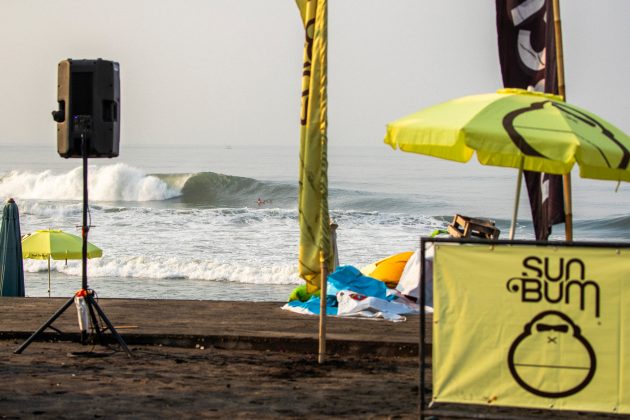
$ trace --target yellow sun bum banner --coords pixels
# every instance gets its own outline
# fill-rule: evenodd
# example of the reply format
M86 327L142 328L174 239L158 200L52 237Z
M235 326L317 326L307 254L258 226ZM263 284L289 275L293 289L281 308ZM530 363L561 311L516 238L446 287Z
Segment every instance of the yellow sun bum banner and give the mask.
M434 260L433 397L434 402L447 402L551 409L582 410L614 413L630 413L630 250L613 248L466 245L460 246L436 243Z
M306 37L304 51L304 59L302 85L299 182L298 203L300 231L299 264L299 274L307 283L307 290L312 293L320 288L320 250L330 268L334 257L331 250L329 226L327 163L327 0L296 0L304 25Z

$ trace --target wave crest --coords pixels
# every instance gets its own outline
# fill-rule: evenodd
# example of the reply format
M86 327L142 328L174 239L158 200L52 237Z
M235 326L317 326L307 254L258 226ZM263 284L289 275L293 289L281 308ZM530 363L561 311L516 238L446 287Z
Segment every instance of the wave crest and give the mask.
M164 258L144 256L142 257L120 257L116 258L106 257L91 260L88 269L88 275L93 278L137 278L166 279L175 281L185 279L207 281L224 281L236 283L267 284L287 285L300 283L295 264L282 264L267 266L255 264L230 263L211 260L195 260L178 257ZM81 262L76 260L65 261L53 261L51 263L51 270L71 276L81 277L82 270ZM24 271L31 273L42 273L48 271L47 261L39 260L24 260Z
M178 188L173 188L166 182L155 176L146 174L138 169L122 163L111 165L89 167L89 186L90 201L155 201L164 200L175 197L181 194ZM0 179L0 196L24 199L57 200L82 200L83 194L83 172L81 166L64 173L56 174L49 170L37 173L26 171L12 171Z
M285 207L294 205L297 195L297 187L292 185L271 182L261 181L255 179L221 174L212 172L203 172L192 175L186 181L181 190L182 194L181 201L191 205L215 207L252 207L257 205L258 198L265 200L265 207Z

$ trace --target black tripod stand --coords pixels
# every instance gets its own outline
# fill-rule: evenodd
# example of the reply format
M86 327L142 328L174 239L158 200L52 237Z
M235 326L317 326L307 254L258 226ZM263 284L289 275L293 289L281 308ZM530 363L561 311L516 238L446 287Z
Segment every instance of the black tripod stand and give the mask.
M118 333L94 298L94 291L88 288L87 279L87 262L88 234L89 230L88 219L88 150L89 134L91 130L91 116L79 115L74 117L74 127L80 131L81 137L81 144L83 167L83 209L82 232L82 288L72 297L47 321L24 342L15 352L16 354L20 353L46 329L49 327L56 330L52 325L55 320L73 303L76 297L83 297L85 301L93 327L98 336L101 345L106 345L106 340L103 332L109 329L124 351L131 357L131 353L123 339ZM81 330L81 341L84 345L87 339L85 330ZM108 328L102 329L98 320L96 313Z

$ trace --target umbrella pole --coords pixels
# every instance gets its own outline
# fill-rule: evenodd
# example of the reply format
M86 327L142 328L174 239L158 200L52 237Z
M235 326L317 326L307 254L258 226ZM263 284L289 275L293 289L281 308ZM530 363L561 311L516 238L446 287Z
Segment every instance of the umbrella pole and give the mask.
M515 202L512 219L509 235L509 239L513 241L515 234L516 224L520 199L520 195L522 186L522 182L524 166L524 158L525 157L521 156L517 180L517 185L516 189Z
M48 291L49 299L51 296L51 275L50 260L50 256L48 256Z
M572 215L572 197L571 174L569 173L564 175L563 176L564 203L565 213L565 237L566 241L573 241Z

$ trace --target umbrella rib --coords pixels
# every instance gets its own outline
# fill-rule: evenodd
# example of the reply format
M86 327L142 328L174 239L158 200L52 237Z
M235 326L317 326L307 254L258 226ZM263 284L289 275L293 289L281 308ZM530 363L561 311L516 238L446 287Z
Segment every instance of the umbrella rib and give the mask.
M515 123L514 127L520 129L525 129L535 131L542 131L558 133L567 133L572 134L572 130L566 130L550 128L544 128L531 126L521 125L516 125Z
M585 137L582 136L578 134L576 134L580 139L590 144L598 151L608 167L608 168L612 168L611 164L607 158L603 150L594 142Z
M552 103L555 107L573 117L579 119L584 123L593 127L598 127L602 130L602 134L615 144L622 150L623 156L617 168L615 169L627 169L628 165L630 162L630 151L615 137L614 133L607 128L598 120L591 117L578 109L574 109L559 103Z
M594 127L596 124L591 118L584 114L574 109L563 104L560 104L553 102L551 104L558 109L563 112L571 116L592 127Z

